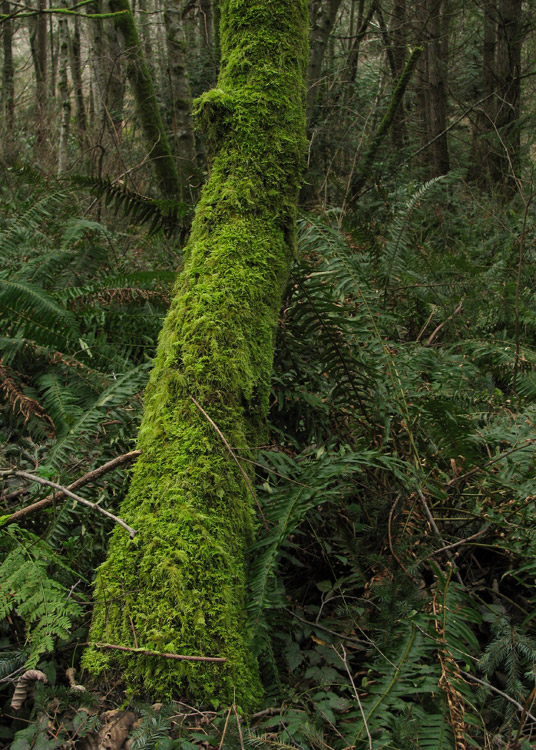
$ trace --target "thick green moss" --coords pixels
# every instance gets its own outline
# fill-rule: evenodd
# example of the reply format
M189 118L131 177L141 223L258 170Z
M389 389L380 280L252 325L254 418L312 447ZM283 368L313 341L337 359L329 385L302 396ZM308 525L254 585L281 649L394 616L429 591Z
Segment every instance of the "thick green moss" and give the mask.
M226 665L193 664L137 655L117 655L89 649L83 663L94 671L119 666L128 684L156 696L185 696L198 701L235 700L246 709L253 707L262 693L246 618L246 551L254 532L254 509L244 481L218 434L191 400L192 395L217 424L236 453L248 457L264 439L275 326L291 259L297 194L305 153L304 83L307 52L307 3L303 0L224 0L221 4L222 71L216 88L196 102L196 116L209 135L213 160L211 174L198 206L182 274L160 337L157 356L147 392L138 445L143 452L135 471L130 492L119 512L139 533L133 541L119 528L114 532L108 558L98 573L91 640L195 655L226 656Z

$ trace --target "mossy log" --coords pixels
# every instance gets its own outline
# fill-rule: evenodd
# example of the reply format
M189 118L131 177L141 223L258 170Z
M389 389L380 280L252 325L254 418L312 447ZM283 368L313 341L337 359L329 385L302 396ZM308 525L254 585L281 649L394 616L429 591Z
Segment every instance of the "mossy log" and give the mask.
M256 526L254 503L243 478L222 439L202 411L214 421L237 456L253 457L256 447L264 441L275 328L292 257L296 205L305 156L305 74L307 59L307 0L221 0L221 70L217 88L203 95L195 104L195 115L208 136L212 169L198 206L182 272L161 334L155 364L146 393L145 412L137 444L143 453L135 468L131 488L119 514L139 532L132 541L122 530L113 534L107 559L98 572L91 640L162 652L226 657L225 665L176 662L153 656L87 651L83 663L93 671L120 668L128 685L155 697L187 697L198 702L235 701L246 710L255 706L262 692L245 609L247 550Z

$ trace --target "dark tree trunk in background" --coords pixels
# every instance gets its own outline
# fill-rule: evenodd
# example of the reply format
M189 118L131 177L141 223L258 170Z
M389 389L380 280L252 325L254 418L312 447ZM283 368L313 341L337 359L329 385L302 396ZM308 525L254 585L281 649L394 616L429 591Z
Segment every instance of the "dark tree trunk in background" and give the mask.
M310 7L311 11L310 52L307 73L307 83L308 87L307 98L307 122L310 123L314 105L318 92L318 87L321 76L322 66L328 45L329 38L334 25L341 0L313 0Z
M447 77L448 55L448 32L449 8L450 0L430 0L427 55L429 96L428 100L428 133L432 142L429 149L429 169L430 177L434 177L447 174L450 168L450 163L446 130L447 126Z
M58 21L59 45L58 89L60 97L61 113L60 135L58 149L58 163L57 170L59 176L67 169L69 151L69 141L71 110L71 103L68 76L69 50L69 30L67 17L60 15Z
M124 12L114 17L114 25L119 33L126 63L126 74L132 89L145 140L161 192L167 197L176 198L180 195L180 184L177 170L160 112L152 79L148 69L143 50L128 0L110 0L110 10Z
M2 86L2 96L3 112L7 133L10 137L13 135L14 125L15 102L14 93L14 73L13 50L13 30L11 18L7 18L2 25L3 57ZM10 12L10 5L9 0L3 0L1 7L2 13L9 16Z
M186 11L187 2L183 0L166 0L164 14L168 60L168 69L172 103L172 118L176 158L177 156L180 187L179 196L181 200L189 199L191 193L190 183L196 172L196 148L191 111L191 95L187 70L187 52L183 29L183 15Z
M394 81L398 80L404 68L408 53L407 44L406 11L406 0L394 0L392 15L390 25L390 34L394 65ZM407 139L404 102L401 103L395 114L391 127L391 139L394 149L401 149L405 144Z
M520 105L522 24L521 20L522 0L486 0L484 4L483 22L482 83L481 100L474 117L471 162L468 179L477 183L484 189L491 190L498 188L507 199L515 189L514 175L518 173L520 156L520 127L519 123Z
M447 134L447 83L448 40L450 0L418 0L414 6L413 25L416 42L424 47L424 52L417 65L416 86L416 105L417 127L421 149L420 160L429 177L436 177L447 173L450 167Z
M520 108L521 40L521 22L522 0L499 0L497 18L496 76L496 101L495 126L499 141L495 158L495 181L504 185L506 192L515 190L514 175L519 174L520 146L520 128L519 124Z
M81 50L80 21L79 17L75 15L74 19L72 32L69 36L70 40L69 53L71 74L72 76L74 96L76 108L76 115L77 133L79 144L81 151L85 151L87 144L88 129L85 100L84 95L82 77Z
M47 128L47 78L47 14L43 12L47 7L46 0L38 0L38 14L34 17L29 19L30 29L30 45L34 69L35 81L36 123L36 143L39 147L45 140Z
M352 41L348 55L347 68L347 79L350 84L355 83L357 75L358 66L361 43L366 35L369 24L375 9L375 3L371 0L368 10L365 14L365 4L364 0L359 0L357 19L355 27L355 39ZM350 30L353 31L352 27Z

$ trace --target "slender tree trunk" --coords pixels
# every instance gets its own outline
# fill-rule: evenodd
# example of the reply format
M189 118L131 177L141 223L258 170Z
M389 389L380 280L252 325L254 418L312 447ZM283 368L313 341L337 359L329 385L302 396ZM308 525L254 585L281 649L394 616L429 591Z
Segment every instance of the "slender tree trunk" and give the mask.
M495 117L495 99L494 95L495 81L495 61L497 36L496 27L497 26L495 0L485 0L484 5L483 29L482 68L482 88L480 97L482 100L477 109L473 125L471 157L471 165L467 176L469 180L475 182L485 189L490 187L494 178L494 171L492 152L492 145L490 136L493 132Z
M13 136L14 126L14 116L15 110L14 101L14 73L13 50L13 32L11 19L7 18L2 24L3 58L2 87L3 111L7 133L10 138ZM10 12L10 5L9 0L3 0L1 7L3 15L9 16Z
M114 24L119 33L126 61L126 72L136 103L137 110L160 189L165 196L176 198L180 193L180 184L178 174L158 105L152 79L150 75L128 0L110 0L110 9L115 12L123 11L123 13L114 17Z
M313 0L311 7L310 53L307 74L308 89L307 100L307 120L310 124L314 104L317 96L322 67L330 35L333 28L341 0Z
M154 59L153 44L151 36L151 24L147 0L138 0L138 13L139 23L145 58L149 71L154 80Z
M200 0L201 42L211 53L213 42L213 23L212 4L212 0Z
M392 48L395 76L395 80L398 80L403 71L407 56L406 11L406 0L396 0L394 1L390 27L390 35L392 42ZM394 116L393 122L391 128L391 139L393 147L397 150L402 148L405 144L407 139L404 102L402 101Z
M38 13L36 17L30 19L30 45L34 67L35 81L36 115L36 142L39 147L45 141L47 119L46 115L47 105L47 29L46 0L38 0Z
M59 50L58 89L60 97L61 115L60 136L58 150L58 165L57 170L59 176L66 170L68 161L69 149L70 120L71 116L71 103L68 76L69 50L69 31L67 18L60 15L58 20L60 45Z
M82 78L81 53L80 21L78 16L74 16L73 33L69 35L70 39L69 51L71 75L72 75L74 95L76 106L76 114L77 132L80 148L83 151L87 148L87 142L88 128Z
M54 18L52 14L48 14L48 32L49 58L50 62L48 80L50 100L54 100L56 96L56 80L58 71L59 53L59 40L58 35L54 27ZM49 6L52 7L52 2L49 0Z
M450 163L446 130L447 126L447 79L448 27L447 21L449 10L449 0L431 0L429 19L428 65L429 107L428 116L429 120L428 131L431 141L428 159L430 176L435 177L447 174L450 168Z
M520 80L522 33L521 15L522 11L522 0L486 0L484 7L484 32L482 56L482 101L477 110L474 121L471 166L468 173L468 179L473 180L484 189L499 188L507 199L516 188L514 174L518 173L520 154L520 129L519 125L520 103Z
M514 176L519 174L520 150L520 127L519 123L520 109L521 47L522 36L521 31L522 0L499 0L498 10L496 62L496 76L497 90L495 124L499 142L495 161L496 173L496 182L504 185L506 193L515 191L516 187Z
M348 74L347 78L350 84L355 83L357 75L358 66L361 43L367 33L368 27L375 10L375 5L372 1L367 12L365 15L364 8L365 5L364 0L360 0L358 11L357 21L355 29L355 38L352 43L349 51L347 64Z
M85 664L94 671L110 666L110 658L130 684L154 696L187 696L197 704L216 698L250 709L260 699L259 679L245 614L246 548L252 537L254 507L244 479L221 438L222 434L237 456L254 456L254 447L265 439L265 417L268 407L275 327L293 253L296 204L305 151L305 73L307 61L307 8L305 0L221 0L222 66L217 88L203 95L196 105L197 118L206 131L211 158L211 172L198 207L171 309L165 321L145 402L145 414L139 437L140 454L130 492L120 512L137 531L134 541L122 532L113 534L107 561L99 568L91 640L189 654L226 657L226 664L183 663L140 654L110 654L94 648L85 654Z
M414 10L414 18L417 40L425 49L417 67L416 85L416 110L421 146L426 147L421 153L421 161L431 178L447 173L450 169L447 135L447 69L449 0L417 0Z
M178 166L180 185L180 199L184 200L190 195L190 189L189 184L196 171L195 159L196 155L195 139L191 114L191 96L187 70L187 52L183 29L183 15L187 3L174 0L167 0L164 15L168 53L168 65L170 85L172 100L172 117L175 142L175 152L178 157Z

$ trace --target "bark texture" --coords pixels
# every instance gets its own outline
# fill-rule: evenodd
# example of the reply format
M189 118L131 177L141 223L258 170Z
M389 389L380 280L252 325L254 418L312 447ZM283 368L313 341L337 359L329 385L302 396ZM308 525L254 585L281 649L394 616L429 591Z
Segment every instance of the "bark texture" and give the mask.
M203 703L213 699L235 701L245 710L257 704L261 689L246 613L246 552L254 531L254 504L243 478L218 433L192 399L211 417L237 455L250 457L265 435L275 327L293 253L296 204L305 155L305 74L307 59L307 3L303 0L221 0L221 70L217 88L206 93L196 102L195 113L206 134L212 163L210 177L202 193L173 302L162 331L155 364L146 394L145 413L138 440L142 455L135 468L131 489L119 512L139 531L134 540L114 532L108 558L98 573L91 640L163 652L225 657L225 664L173 662L153 656L87 651L84 664L96 672L115 665L130 684L157 696L183 696Z

